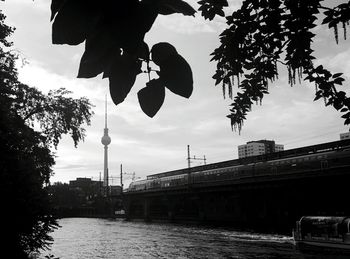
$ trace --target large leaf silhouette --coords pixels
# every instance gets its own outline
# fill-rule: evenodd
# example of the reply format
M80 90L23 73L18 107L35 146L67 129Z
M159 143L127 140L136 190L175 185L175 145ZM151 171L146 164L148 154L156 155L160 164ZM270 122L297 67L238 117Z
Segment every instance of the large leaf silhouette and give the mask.
M176 54L169 57L164 61L160 67L160 71L159 75L162 80L167 88L174 93L186 98L188 98L191 96L193 89L193 77L191 69L189 65L183 57L178 54Z
M66 0L52 0L51 5L51 14L50 21L52 21L59 10L61 9L64 4Z
M56 12L58 11L52 26L52 40L53 44L62 44L77 45L83 42L87 37L90 32L97 22L99 18L100 14L94 10L94 5L92 5L92 1L78 0L67 0Z
M154 115L158 112L162 105L164 101L165 97L165 89L162 83L159 79L153 79L146 84L147 86L139 91L138 93L138 97L141 108L145 114L149 116L150 117L154 117Z
M167 42L161 42L154 45L153 46L151 50L151 58L154 63L159 66L161 66L161 63L165 60L170 56L178 53L175 47L169 43Z
M166 15L177 13L182 13L183 15L192 16L194 15L196 11L187 3L181 0L145 0L146 3L151 3L158 12L159 14Z
M105 26L110 26L110 34L113 35L115 41L120 43L122 49L130 54L135 54L143 43L145 34L149 31L153 24L158 14L157 13L152 6L137 1L136 3L126 5L125 3L123 10L118 6L118 14L115 13L113 9L105 15L104 20Z
M85 44L85 51L81 59L78 74L78 78L89 78L94 77L103 72L107 66L111 61L111 57L113 57L113 52L117 52L117 54L120 54L120 49L118 49L118 45L112 40L112 36L106 28L101 28L100 30L96 31L96 33L87 38Z
M136 77L141 71L141 62L125 52L124 54L115 58L114 62L111 66L109 70L104 72L104 77L109 77L109 84L111 97L113 101L116 105L124 101L124 100L130 91L135 81Z
M152 58L153 62L157 64L160 68L159 76L162 81L167 88L174 93L186 98L188 98L191 96L193 89L193 77L191 69L189 65L186 61L182 56L178 54L174 46L169 43L165 42L161 42L154 45L151 50Z

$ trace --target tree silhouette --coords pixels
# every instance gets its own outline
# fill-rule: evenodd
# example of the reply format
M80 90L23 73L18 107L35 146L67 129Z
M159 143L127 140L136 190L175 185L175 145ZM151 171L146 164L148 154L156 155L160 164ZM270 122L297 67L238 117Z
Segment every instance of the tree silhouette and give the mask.
M343 113L344 124L350 124L350 98L346 96L345 92L337 90L337 85L341 85L344 80L341 73L333 74L321 65L315 67L312 44L315 35L311 30L321 22L334 30L336 43L338 43L338 26L342 25L344 32L344 39L346 39L346 27L349 23L350 17L350 2L331 7L321 5L322 0L312 0L308 1L296 0L247 0L242 3L241 8L226 17L227 28L221 33L220 38L221 45L212 53L212 60L217 62L216 72L213 77L217 84L222 84L224 95L227 89L229 95L232 99L232 86L236 80L239 90L232 103L231 114L227 116L231 121L231 125L240 131L247 114L251 109L253 102L261 102L264 95L268 93L268 84L278 78L278 71L279 65L286 66L291 87L305 76L304 80L316 83L315 101L323 97L326 106L331 105L336 109ZM227 0L217 1L200 1L203 16L208 19L213 19L214 15L208 15L209 10L221 10L227 4ZM324 18L320 15L322 11Z
M303 79L316 84L315 101L323 97L326 106L330 105L341 112L346 125L350 124L350 100L343 91L336 89L344 80L341 73L332 73L321 65L315 68L312 43L315 36L312 30L319 22L334 30L336 43L338 40L338 27L342 25L345 39L350 16L350 2L330 7L321 4L323 0L244 0L240 8L229 15L225 15L224 8L228 6L228 0L199 0L201 14L205 19L212 20L218 15L226 18L227 27L220 35L221 45L213 51L211 60L217 63L216 71L213 77L216 81L216 85L221 84L225 98L227 91L229 97L234 99L228 117L232 126L240 131L243 123L254 102L261 103L262 99L268 92L268 84L276 80L281 66L286 66L291 87ZM138 93L139 101L142 109L148 116L153 117L164 103L164 86L179 95L187 98L191 95L193 84L191 68L170 43L159 43L152 47L151 52L143 37L151 28L158 15L167 15L180 12L185 15L194 15L195 11L190 5L181 0L131 0L117 1L101 0L97 5L95 1L73 0L52 0L52 32L54 44L79 44L85 41L86 49L81 60L78 77L93 77L103 72L105 77L109 78L111 95L115 104L121 103L126 97L134 83L137 75L142 72L142 63L146 63L148 75L155 70L150 67L150 62L159 66L158 79L149 79L147 86ZM236 82L238 89L237 95L233 97L232 87Z
M4 224L2 230L2 253L12 258L28 258L32 252L48 248L52 240L49 234L58 226L50 205L48 193L45 187L49 182L55 160L51 148L57 146L62 134L70 134L76 144L85 137L85 130L81 126L85 123L89 125L92 114L90 102L85 98L73 99L68 96L69 92L64 89L51 91L46 95L34 88L18 82L17 71L15 67L16 55L10 48L12 44L6 39L13 33L13 29L5 24L5 16L0 10L0 143L0 178L1 220ZM34 123L41 129L34 128Z

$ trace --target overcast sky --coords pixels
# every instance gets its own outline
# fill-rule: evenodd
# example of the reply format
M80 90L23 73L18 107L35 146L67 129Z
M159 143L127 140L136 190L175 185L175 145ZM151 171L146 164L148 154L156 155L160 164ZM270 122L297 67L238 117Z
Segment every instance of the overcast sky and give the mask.
M108 88L108 80L100 77L93 79L76 79L80 58L84 49L84 44L77 46L53 45L51 41L50 0L8 0L0 3L0 7L7 16L6 24L17 28L13 36L14 47L29 64L19 67L19 77L22 82L38 88L44 92L61 87L71 90L76 97L87 96L95 106L92 125L86 128L87 138L75 148L70 137L64 137L56 151L56 164L51 182L68 182L78 177L88 177L98 181L100 171L103 172L103 146L101 142L104 125L104 99L106 93L108 98L108 128L112 141L109 147L109 171L111 176L118 177L122 163L124 171L142 178L150 174L187 167L187 145L191 146L191 156L206 157L208 163L238 158L237 146L251 140L267 139L276 141L287 149L338 140L340 133L349 131L349 127L345 127L339 113L331 107L325 107L322 100L313 103L315 86L306 84L297 85L291 88L288 84L286 71L281 68L279 80L269 86L270 94L264 98L263 105L254 106L246 121L240 134L231 130L230 121L226 118L231 100L223 98L221 87L215 85L212 76L215 71L215 63L209 62L210 58L209 54L219 45L218 36L225 26L224 19L219 19L214 22L206 22L198 13L195 18L176 15L158 17L150 32L146 36L146 41L151 46L156 43L166 41L176 46L177 50L191 65L194 77L194 90L190 99L186 99L167 91L164 105L154 118L150 118L142 112L137 99L137 91L145 86L147 76L143 74L138 76L135 86L122 104L115 106L110 99ZM342 90L349 93L350 57L349 44L341 38L339 45L335 43L333 32L318 26L315 30L318 36L315 42L317 62L323 64L334 72L343 72L347 79ZM111 184L119 184L119 178L113 178ZM193 166L201 164L199 159ZM195 1L189 1L196 8Z

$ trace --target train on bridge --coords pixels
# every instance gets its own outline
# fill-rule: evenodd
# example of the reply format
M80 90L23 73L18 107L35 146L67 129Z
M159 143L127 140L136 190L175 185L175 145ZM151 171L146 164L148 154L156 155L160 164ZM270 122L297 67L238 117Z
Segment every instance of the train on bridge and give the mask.
M237 159L195 167L182 169L150 175L146 179L132 182L126 192L132 193L135 192L144 192L180 188L195 187L199 187L205 184L221 184L226 182L230 182L263 178L269 176L296 174L306 172L319 171L327 170L327 168L340 168L349 166L350 162L350 140L337 141L283 151L251 157L241 159Z

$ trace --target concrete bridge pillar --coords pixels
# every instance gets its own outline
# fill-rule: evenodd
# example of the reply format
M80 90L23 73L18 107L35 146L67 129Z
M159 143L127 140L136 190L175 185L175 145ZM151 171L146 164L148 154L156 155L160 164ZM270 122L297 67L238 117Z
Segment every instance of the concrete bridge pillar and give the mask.
M144 207L143 205L144 217L145 221L151 221L150 212L150 200L148 199L144 199Z
M130 220L131 213L130 212L130 202L128 202L124 200L123 202L123 206L125 213L125 218L126 220Z
M173 200L168 198L166 198L163 200L166 205L167 214L168 218L169 221L173 221L175 216L175 204Z

